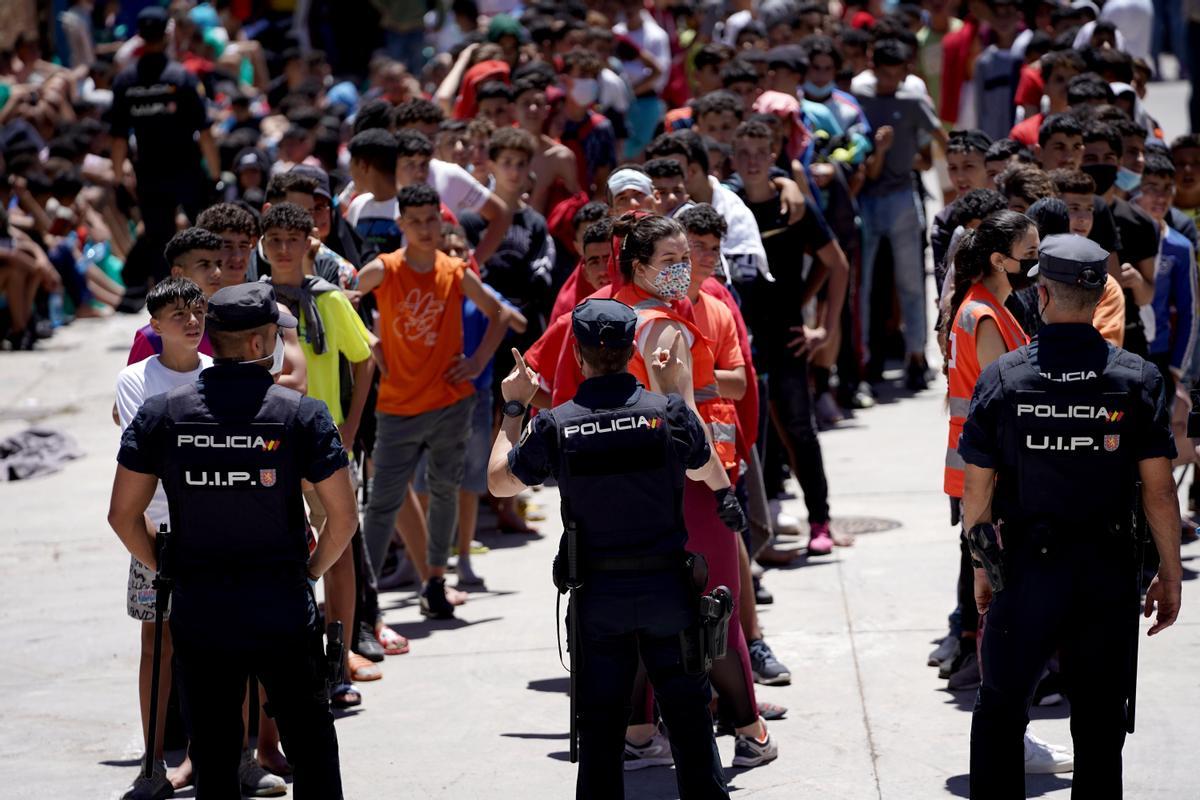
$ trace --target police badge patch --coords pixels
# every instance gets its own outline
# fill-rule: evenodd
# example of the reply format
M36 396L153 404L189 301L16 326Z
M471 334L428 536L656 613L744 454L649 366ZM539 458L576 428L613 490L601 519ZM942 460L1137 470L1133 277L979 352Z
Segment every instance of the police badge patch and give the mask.
M261 469L259 473L260 477L259 482L261 486L269 488L275 486L277 474L275 469Z
M1119 446L1120 435L1116 434L1109 435L1104 435L1104 450L1108 452L1113 452L1117 450Z

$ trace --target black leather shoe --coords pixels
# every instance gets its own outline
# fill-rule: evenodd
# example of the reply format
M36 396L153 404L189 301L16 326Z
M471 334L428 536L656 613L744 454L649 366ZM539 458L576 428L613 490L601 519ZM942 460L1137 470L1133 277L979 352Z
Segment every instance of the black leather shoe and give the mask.
M370 627L364 623L359 626L358 633L352 646L354 652L373 662L382 662L385 658L385 653L382 647L376 639Z

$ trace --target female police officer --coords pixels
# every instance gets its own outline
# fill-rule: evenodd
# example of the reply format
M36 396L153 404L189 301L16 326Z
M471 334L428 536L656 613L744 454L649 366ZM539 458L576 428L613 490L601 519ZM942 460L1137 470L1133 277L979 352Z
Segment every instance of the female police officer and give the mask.
M167 494L172 533L168 559L175 586L170 624L175 646L176 678L189 731L198 800L235 800L241 797L238 773L242 739L241 708L249 673L254 673L268 691L267 711L276 719L295 774L297 798L342 798L336 736L329 707L316 605L305 579L315 580L335 562L356 529L357 513L342 443L324 404L274 384L268 368L283 355L279 327L295 327L296 319L280 312L270 285L253 283L221 289L210 298L206 319L215 362L194 383L148 399L123 434L108 520L131 554L147 565L156 566L155 535L143 516L160 478ZM312 481L329 517L325 533L310 558L300 480Z
M1108 253L1082 236L1054 235L1042 241L1037 268L1039 303L1045 324L1031 344L1001 356L981 373L958 447L965 464L963 514L976 563L976 603L985 620L981 654L982 682L973 717L971 744L971 798L1024 798L1023 738L1033 691L1048 658L1058 649L1071 704L1075 758L1072 797L1093 800L1121 797L1121 753L1127 728L1131 731L1140 576L1133 510L1140 497L1160 559L1160 571L1146 593L1145 617L1157 606L1157 620L1148 632L1153 635L1174 623L1180 604L1179 510L1170 464L1175 452L1160 373L1151 363L1106 343L1090 323L1104 286Z
M706 674L686 669L679 635L696 624L696 587L684 569L686 536L682 511L684 474L709 464L710 451L702 425L679 395L647 392L625 369L632 354L637 318L632 308L614 300L590 299L573 311L574 353L586 377L574 399L537 415L517 443L522 418L539 382L514 348L517 368L503 383L504 419L489 462L489 488L496 496L510 496L554 474L561 486L564 526L577 525L585 587L577 594L582 656L579 721L581 758L576 797L619 798L623 796L623 743L639 652L645 664L669 732L681 798L727 798L708 708L710 689ZM661 352L657 365L664 386L685 385L691 380L678 356Z

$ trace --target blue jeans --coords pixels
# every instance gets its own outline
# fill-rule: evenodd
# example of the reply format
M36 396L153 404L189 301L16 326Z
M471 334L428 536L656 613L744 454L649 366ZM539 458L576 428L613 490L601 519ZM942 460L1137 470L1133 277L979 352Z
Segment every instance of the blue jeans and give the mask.
M426 62L423 52L425 40L424 30L420 28L407 31L399 31L385 30L385 50L388 56L403 63L411 74L419 76Z
M873 196L862 195L859 199L862 234L861 286L859 297L863 347L869 351L871 346L870 327L871 290L876 257L880 243L885 238L890 241L893 257L894 278L898 294L906 349L908 354L923 354L927 338L927 315L925 289L925 274L921 243L924 221L914 190L906 189L892 194Z

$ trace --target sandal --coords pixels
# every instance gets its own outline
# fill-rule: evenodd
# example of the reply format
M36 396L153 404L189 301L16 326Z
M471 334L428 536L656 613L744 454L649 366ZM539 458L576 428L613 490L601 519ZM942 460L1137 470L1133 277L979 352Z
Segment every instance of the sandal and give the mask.
M798 549L784 549L778 548L768 545L759 552L755 559L760 566L769 567L786 566L801 557L802 551Z
M330 703L333 708L340 709L345 709L361 705L362 701L362 696L350 683L342 683L335 687L330 695Z
M445 595L448 602L453 606L460 606L466 603L470 596L468 593L446 586L445 589Z
M781 719L787 714L787 708L773 703L758 701L757 708L761 717L765 720L771 721Z
M351 680L361 682L368 682L382 679L383 675L380 667L359 654L351 652L348 657L348 664L350 671Z
M385 624L379 627L375 632L375 637L384 650L385 655L400 655L408 653L410 649L409 641Z

